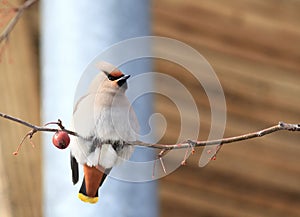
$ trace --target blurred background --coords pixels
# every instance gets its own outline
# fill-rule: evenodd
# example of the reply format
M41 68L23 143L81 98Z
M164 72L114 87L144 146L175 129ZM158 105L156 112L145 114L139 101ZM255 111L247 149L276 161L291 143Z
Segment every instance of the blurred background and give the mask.
M225 136L234 136L262 129L276 124L280 121L295 123L300 123L300 0L226 0L203 1L199 0L154 0L149 3L151 35L164 36L179 40L193 47L207 59L214 69L224 90L227 106L227 122ZM216 160L203 168L198 168L198 160L202 150L197 149L195 154L188 160L187 165L158 181L158 193L159 215L163 217L200 216L300 216L300 160L299 133L279 132L261 138L225 145L218 155ZM25 12L6 43L1 43L0 70L0 112L10 114L36 124L41 123L41 110L40 37L40 7L39 2ZM0 214L6 217L22 216L26 217L43 216L43 180L44 176L41 140L37 134L34 138L35 148L26 142L17 158L11 154L28 129L10 121L0 119ZM199 84L181 67L173 63L161 60L153 60L154 70L172 76L182 82L193 96L201 113L201 127L198 139L206 140L210 127L210 109L206 95ZM180 128L180 114L171 101L162 96L156 95L154 101L154 111L163 114L167 122L167 130L160 142L169 144L176 142ZM13 0L7 1L1 0L0 5L0 26L2 31L12 16L5 9L20 5L22 1ZM165 85L159 80L154 80L155 87L160 88ZM175 91L175 87L165 87ZM57 182L61 181L58 175Z

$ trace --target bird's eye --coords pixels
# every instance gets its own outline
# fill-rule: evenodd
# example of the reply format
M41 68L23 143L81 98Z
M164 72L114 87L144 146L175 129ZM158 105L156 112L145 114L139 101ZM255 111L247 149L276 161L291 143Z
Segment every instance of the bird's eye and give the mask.
M109 80L113 81L117 79L118 78L109 74L108 76L107 76Z
M114 76L110 74L107 75L107 76L110 81L113 81L118 79L124 76L125 75L115 76Z

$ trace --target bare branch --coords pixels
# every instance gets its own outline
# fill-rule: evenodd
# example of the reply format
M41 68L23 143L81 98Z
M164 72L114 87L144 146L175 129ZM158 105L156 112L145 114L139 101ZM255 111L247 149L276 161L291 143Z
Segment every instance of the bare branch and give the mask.
M141 141L129 141L125 143L128 145L149 147L152 148L161 149L161 151L157 157L161 158L169 151L173 149L189 149L193 153L195 147L215 145L219 145L217 152L221 149L221 145L250 139L260 137L279 131L287 130L288 131L300 131L300 124L291 124L287 123L279 122L279 124L273 126L256 132L241 135L232 137L215 140L203 141L198 141L188 140L184 142L177 144L155 144L145 143ZM12 116L0 113L0 117L16 122L32 129L32 130L27 133L23 139L21 143L23 143L24 139L27 138L31 139L35 133L40 132L56 132L59 130L56 128L52 128L46 127L47 125L54 124L58 126L61 130L66 132L71 135L79 137L79 134L70 130L65 129L60 119L56 122L51 122L47 123L44 127L34 125L25 121ZM184 164L187 157L185 157L182 163ZM102 141L102 143L106 143L110 141ZM188 155L186 152L186 156Z
M134 145L143 146L160 149L167 150L178 149L194 147L206 146L215 145L221 145L250 139L264 136L273 133L277 131L287 130L288 131L300 131L300 124L292 124L280 122L278 124L268 128L255 132L232 137L215 140L203 141L198 141L188 140L178 144L169 144L171 145L163 144L150 144L139 141L128 142L129 145Z
M15 13L16 13L15 15L10 21L0 35L0 43L5 40L7 40L10 34L18 21L23 14L23 12L39 0L26 0L22 5L17 8L14 8Z
M28 127L34 130L31 136L31 137L37 132L56 132L59 130L56 128L52 128L37 126L20 119L6 114L0 113L0 117L16 122ZM71 131L64 128L62 124L61 120L56 121L58 122L51 122L46 125L53 124L57 124L60 128L62 130L66 132L71 135L76 136L80 136L75 132Z

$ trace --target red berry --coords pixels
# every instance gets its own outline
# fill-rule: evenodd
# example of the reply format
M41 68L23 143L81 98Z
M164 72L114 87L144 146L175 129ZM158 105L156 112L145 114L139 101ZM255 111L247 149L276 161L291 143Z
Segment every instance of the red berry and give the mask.
M63 131L60 130L56 132L53 136L52 141L55 146L60 149L64 149L67 148L70 142L70 138L68 134L64 131Z

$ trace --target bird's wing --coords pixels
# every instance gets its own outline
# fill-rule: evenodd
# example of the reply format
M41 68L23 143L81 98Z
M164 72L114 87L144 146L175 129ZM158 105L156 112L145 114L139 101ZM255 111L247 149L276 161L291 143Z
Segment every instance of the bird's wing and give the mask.
M79 174L78 163L75 157L70 153L70 159L72 174L72 181L74 185L78 182L79 178Z
M138 138L138 134L140 133L140 127L138 119L134 110L130 105L130 114L129 112L131 124L132 128L135 132L137 135ZM137 137L136 139L138 139Z
M82 97L79 101L75 107L73 114L73 118L72 122L74 130L81 136L85 138L90 136L93 131L95 127L95 110L94 112L95 106L95 99L96 95L95 93L91 93Z
M105 76L103 72L99 72L95 77L89 86L87 93L80 98L79 99L76 103L73 110L73 126L75 131L80 135L84 137L88 137L94 129L96 120L95 119L96 109L95 105L95 101L99 95L100 94L99 89L101 86L104 80Z

